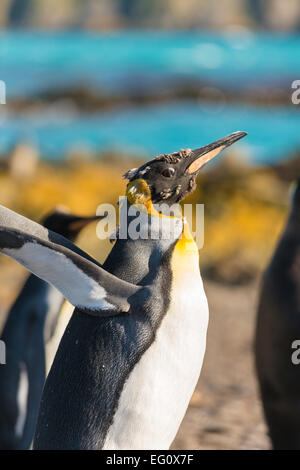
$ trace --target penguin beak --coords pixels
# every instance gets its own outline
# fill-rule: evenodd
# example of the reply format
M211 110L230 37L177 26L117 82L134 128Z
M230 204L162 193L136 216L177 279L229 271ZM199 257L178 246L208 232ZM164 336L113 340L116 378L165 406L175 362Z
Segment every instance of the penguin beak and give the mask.
M69 225L69 230L74 233L77 233L90 223L94 221L100 220L104 217L103 216L99 216L95 215L97 216L85 217L78 217L73 220Z
M233 133L206 146L193 150L188 158L189 162L185 172L191 175L197 174L200 169L207 163L211 160L223 150L236 142L247 135L247 133L239 131Z

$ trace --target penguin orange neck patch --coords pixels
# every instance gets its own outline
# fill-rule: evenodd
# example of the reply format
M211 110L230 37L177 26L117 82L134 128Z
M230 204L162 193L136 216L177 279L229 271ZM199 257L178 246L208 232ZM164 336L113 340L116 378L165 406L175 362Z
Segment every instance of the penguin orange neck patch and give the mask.
M184 218L184 223L181 237L179 239L176 245L176 248L179 252L184 253L188 252L191 253L197 253L198 255L198 248L196 244L187 222Z
M151 191L147 182L143 179L136 179L128 184L126 192L126 196L128 201L130 205L135 205L139 206L144 207L147 213L152 216L164 217L175 218L172 216L168 216L161 213L157 211L152 202L151 197Z
M187 222L180 211L180 215L167 215L157 211L151 200L151 191L146 181L142 179L138 179L129 183L127 187L126 194L127 199L130 205L139 206L139 210L142 210L152 217L153 216L163 219L171 219L174 221L182 221L182 232L178 239L176 247L177 252L182 254L198 254L198 249Z
M127 199L130 205L144 205L148 210L152 204L151 201L151 191L146 181L142 179L138 179L129 183L127 187L126 194Z
M149 215L154 216L173 218L178 218L173 216L167 216L158 212L152 203L151 198L151 192L149 187L146 181L142 179L138 179L129 183L127 187L126 194L127 199L130 205L139 205L144 206L146 210ZM178 241L177 246L178 251L190 251L194 252L198 250L188 224L184 218L183 220L183 228L182 235Z

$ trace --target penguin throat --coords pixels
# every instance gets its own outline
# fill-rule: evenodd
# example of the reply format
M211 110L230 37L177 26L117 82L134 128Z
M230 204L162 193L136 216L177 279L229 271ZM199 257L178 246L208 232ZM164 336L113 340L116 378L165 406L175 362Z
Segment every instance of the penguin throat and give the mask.
M183 229L184 222L180 205L175 203L170 209L170 206L163 203L159 205L152 202L150 188L146 181L142 179L136 179L128 184L126 194L128 204L127 221L127 229L129 237L134 240L140 239L145 240L149 239L156 240L164 240L168 244L173 242L180 237Z
M138 206L139 210L146 212L148 215L156 217L164 217L182 219L182 213L181 208L179 204L175 204L172 206L163 202L160 204L153 204L151 196L151 191L149 186L144 179L136 179L128 184L126 192L127 202L132 206Z
M135 205L144 206L148 213L151 208L152 204L151 197L151 191L146 181L142 179L137 179L130 182L127 187L126 194L127 200L130 205Z

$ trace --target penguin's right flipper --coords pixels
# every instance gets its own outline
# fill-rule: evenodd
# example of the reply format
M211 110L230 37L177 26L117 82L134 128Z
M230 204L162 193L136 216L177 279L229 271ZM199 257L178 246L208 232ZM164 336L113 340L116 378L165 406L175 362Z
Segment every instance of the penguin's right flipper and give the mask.
M6 221L1 218L2 208L0 205L0 252L16 260L34 274L57 288L72 305L89 314L99 316L116 315L123 312L128 312L132 303L140 300L140 292L146 289L126 282L107 272L92 259L70 242L62 244L61 241L67 240L50 231L44 232L39 225L26 219L26 231L11 227L13 222L3 225ZM60 243L54 243L56 239Z

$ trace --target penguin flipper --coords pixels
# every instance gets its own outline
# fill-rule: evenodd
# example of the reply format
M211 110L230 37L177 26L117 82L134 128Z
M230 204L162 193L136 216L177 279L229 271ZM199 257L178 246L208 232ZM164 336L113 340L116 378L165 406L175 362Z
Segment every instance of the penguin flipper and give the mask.
M36 236L40 239L46 241L51 241L59 245L66 247L85 258L91 261L99 266L102 266L98 262L89 255L74 244L69 240L63 236L46 228L38 223L35 222L1 205L0 206L0 226L10 229L20 230L26 234L30 234Z
M95 316L104 316L115 315L129 311L131 297L138 293L142 288L122 280L104 270L101 266L97 265L88 255L82 256L81 252L85 254L69 241L67 245L55 242L56 238L60 242L65 239L50 231L41 232L38 224L27 220L26 231L17 229L2 225L1 214L2 210L0 206L0 252L14 259L34 274L57 288L70 303L82 311ZM36 231L42 237L35 235Z

